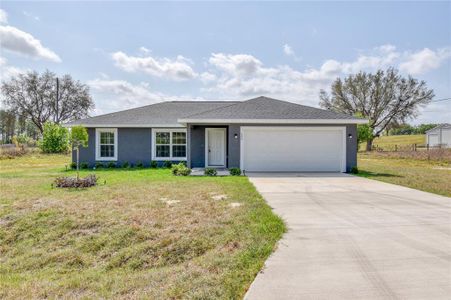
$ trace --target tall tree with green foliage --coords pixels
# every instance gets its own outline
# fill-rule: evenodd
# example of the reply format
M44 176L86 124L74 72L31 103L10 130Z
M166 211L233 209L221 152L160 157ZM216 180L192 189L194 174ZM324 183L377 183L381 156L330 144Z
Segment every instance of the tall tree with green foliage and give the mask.
M350 75L343 80L339 78L332 84L330 95L322 89L320 93L320 106L327 109L351 115L359 114L370 121L369 125L372 135L367 141L366 151L371 150L374 138L380 135L389 125L395 122L402 124L407 120L417 116L419 108L428 104L434 96L433 90L427 88L426 83L413 78L411 76L405 77L401 76L397 70L393 68L385 70L379 70L374 74L363 72L354 75Z
M52 122L46 122L43 126L43 135L42 140L39 144L40 149L45 153L64 153L68 151L69 147L69 133L68 129Z
M70 141L74 150L76 151L76 163L77 175L77 179L79 179L79 151L80 147L87 147L88 145L88 137L89 139L88 133L86 128L82 126L76 126L71 128Z

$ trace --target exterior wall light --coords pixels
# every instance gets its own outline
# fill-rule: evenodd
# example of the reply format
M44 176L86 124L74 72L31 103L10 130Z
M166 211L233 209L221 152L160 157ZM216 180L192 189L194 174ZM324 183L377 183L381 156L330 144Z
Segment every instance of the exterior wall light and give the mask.
M238 134L236 132L234 135L235 140L236 139L238 138Z
M353 135L352 134L348 134L348 138L351 139L353 138Z

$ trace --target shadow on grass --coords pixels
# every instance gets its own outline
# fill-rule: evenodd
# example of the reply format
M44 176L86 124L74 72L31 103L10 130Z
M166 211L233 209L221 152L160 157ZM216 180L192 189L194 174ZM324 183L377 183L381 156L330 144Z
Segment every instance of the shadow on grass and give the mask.
M380 173L368 171L363 170L359 170L358 174L355 174L362 177L372 178L373 177L396 177L400 178L404 176L402 176L393 174L385 173Z

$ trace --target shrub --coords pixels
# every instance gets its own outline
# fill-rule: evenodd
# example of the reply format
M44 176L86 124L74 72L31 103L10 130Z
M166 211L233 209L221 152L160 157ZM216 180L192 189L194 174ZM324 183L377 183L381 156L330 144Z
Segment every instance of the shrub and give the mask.
M55 183L56 187L63 188L82 188L94 186L97 184L98 177L95 176L97 175L91 174L84 178L68 177L59 177L55 179Z
M95 168L98 169L105 167L103 166L105 165L101 162L96 162L95 164Z
M89 166L87 162L83 162L81 163L80 164L80 168L83 169L88 169Z
M205 168L204 175L209 176L217 176L217 170L213 168Z
M358 166L353 166L350 171L350 173L354 174L358 174L359 172L358 168L356 167Z
M172 174L176 176L187 176L191 174L191 169L186 166L182 161L181 163L172 165L171 168Z
M164 160L163 167L166 168L171 168L172 164L172 162L168 160L166 160L165 162Z
M39 144L40 149L45 153L60 153L67 152L69 148L69 134L68 130L60 125L50 122L46 122L44 125L43 137Z
M239 168L232 168L229 170L230 174L230 175L235 176L240 176L241 174L241 169Z
M114 162L109 162L107 165L108 168L115 168L116 167L116 163Z
M76 169L77 167L77 166L76 162L72 162L70 165L71 170L72 169Z
M127 161L125 161L122 165L123 168L129 168L130 166L129 162Z
M157 168L158 166L158 165L157 161L151 161L150 166L152 168Z
M144 166L142 162L140 161L139 160L136 164L136 167L139 168L143 168Z
M30 142L31 138L30 138L24 134L21 134L17 136L16 135L12 137L12 143L15 144L16 147L21 149L24 150L26 145L28 145Z

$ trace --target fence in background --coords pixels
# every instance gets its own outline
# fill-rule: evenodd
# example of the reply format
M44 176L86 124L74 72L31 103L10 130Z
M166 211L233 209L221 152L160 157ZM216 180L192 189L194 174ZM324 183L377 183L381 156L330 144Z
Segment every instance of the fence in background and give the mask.
M425 144L400 144L402 145L394 144L380 146L376 144L377 145L373 145L372 151L385 152L392 152L419 151L427 151L439 149L450 149L450 146L446 144L440 144L432 146L433 145Z

